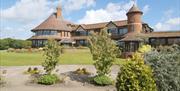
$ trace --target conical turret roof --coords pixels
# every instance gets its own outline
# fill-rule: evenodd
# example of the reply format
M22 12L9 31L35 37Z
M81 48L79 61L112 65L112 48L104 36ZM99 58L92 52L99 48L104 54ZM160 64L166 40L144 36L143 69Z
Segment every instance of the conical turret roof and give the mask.
M133 5L127 13L127 14L135 12L143 13L138 7L136 4L133 4Z

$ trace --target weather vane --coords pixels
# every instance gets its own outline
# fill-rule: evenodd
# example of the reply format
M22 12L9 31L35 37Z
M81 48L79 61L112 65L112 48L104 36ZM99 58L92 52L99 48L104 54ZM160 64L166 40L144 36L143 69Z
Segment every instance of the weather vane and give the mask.
M137 5L137 0L132 0L133 2L133 4Z

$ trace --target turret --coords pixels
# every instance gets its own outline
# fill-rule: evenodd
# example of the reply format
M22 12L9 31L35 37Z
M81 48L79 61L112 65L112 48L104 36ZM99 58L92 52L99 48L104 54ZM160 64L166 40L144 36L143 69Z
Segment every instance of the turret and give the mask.
M141 17L143 13L142 11L139 11L141 10L137 7L138 6L134 4L131 8L127 13L126 16L127 14L128 22L128 32L133 32L140 33L142 30L142 24Z

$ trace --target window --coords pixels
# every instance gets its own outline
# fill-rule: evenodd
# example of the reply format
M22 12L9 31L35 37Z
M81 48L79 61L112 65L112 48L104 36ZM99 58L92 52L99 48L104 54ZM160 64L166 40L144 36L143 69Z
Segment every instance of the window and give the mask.
M42 35L56 35L57 33L57 31L52 30L54 31L50 30L42 30L35 32L36 37L37 36Z
M64 32L64 38L66 36L66 32Z
M67 36L68 38L68 33L70 32L67 32Z
M112 29L108 29L108 33L111 33L113 35L117 35L118 33L117 28L110 28Z
M85 46L87 46L88 42L89 41L82 39L84 40L78 40L76 41L78 45Z
M125 42L119 42L118 44L120 48L121 48L124 53L125 49Z
M136 52L134 51L138 50L139 46L139 42L125 42L125 48L124 46L125 50L122 51L131 52Z
M47 40L33 40L32 43L33 46L38 47L43 47L47 42Z
M127 28L119 28L118 30L118 34L121 35L126 34L128 32Z
M69 32L67 32L67 38L69 36Z
M84 31L77 31L76 34L78 36L87 36L88 34L88 32Z

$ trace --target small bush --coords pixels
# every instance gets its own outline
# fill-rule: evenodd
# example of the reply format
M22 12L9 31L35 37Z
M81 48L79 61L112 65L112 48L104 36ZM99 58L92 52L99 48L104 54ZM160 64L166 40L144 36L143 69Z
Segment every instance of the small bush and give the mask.
M138 52L142 53L146 53L152 50L151 46L149 45L142 45L138 50Z
M2 73L2 74L6 74L7 72L7 70L3 70Z
M37 71L38 71L38 68L36 67L32 70Z
M153 74L156 82L157 88L158 86L158 91L180 91L180 46L176 45L172 45L174 46L161 46L150 52L146 53L144 59L145 57L145 63L150 66L153 70Z
M31 72L32 70L30 66L27 71L27 72Z
M0 86L4 86L4 84L6 84L4 77L0 75Z
M84 75L90 75L90 72L87 71L86 68L82 68L82 69L79 68L75 71L74 72L75 74Z
M48 75L43 75L38 78L38 84L51 85L57 83L59 81L60 81L57 75L53 74L54 75L46 74Z
M144 61L140 54L136 53L135 54L132 59L128 60L132 62L127 63L129 64L125 64L120 68L120 72L119 72L117 77L116 84L117 91L157 91L156 89L156 85L154 80L153 77L152 71L150 67L144 64Z
M41 71L37 69L39 68L35 67L32 71L32 68L30 67L27 69L28 70L23 73L26 74L39 74Z
M111 78L107 76L103 75L100 76L98 75L94 77L90 80L94 83L94 84L102 86L111 85L113 84L113 82Z

